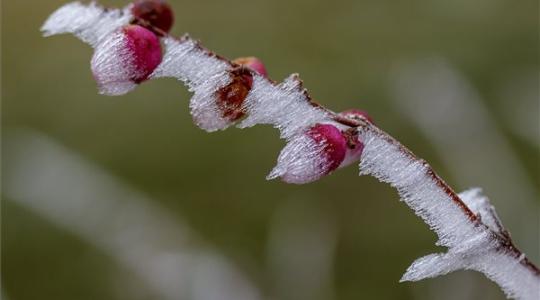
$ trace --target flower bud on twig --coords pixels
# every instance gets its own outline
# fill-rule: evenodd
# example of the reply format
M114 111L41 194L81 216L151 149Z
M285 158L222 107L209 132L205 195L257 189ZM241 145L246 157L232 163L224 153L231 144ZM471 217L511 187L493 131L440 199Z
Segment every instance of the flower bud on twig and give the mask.
M161 36L162 35L168 33L172 26L174 19L173 13L171 8L164 0L141 0L134 2L131 12L136 19L132 23L140 25L152 31L156 34Z
M138 25L127 25L117 31L112 33L99 44L96 47L91 63L92 72L102 92L109 94L120 94L128 90L133 86L146 80L162 60L162 55L161 48L158 37L152 32L145 28Z
M268 180L279 177L284 181L290 183L302 184L314 181L330 173L339 167L345 157L347 150L347 142L341 131L336 126L329 124L316 124L304 133L293 138L280 153L277 165L268 176Z

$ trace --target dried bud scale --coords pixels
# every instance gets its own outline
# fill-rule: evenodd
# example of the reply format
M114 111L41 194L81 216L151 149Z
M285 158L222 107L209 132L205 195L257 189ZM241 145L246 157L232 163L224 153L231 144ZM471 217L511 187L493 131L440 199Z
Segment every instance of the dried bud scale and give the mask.
M235 121L241 118L244 114L243 108L243 103L251 89L253 84L253 77L249 69L244 67L238 67L230 72L231 82L217 91L217 105L222 113L222 117L231 121Z

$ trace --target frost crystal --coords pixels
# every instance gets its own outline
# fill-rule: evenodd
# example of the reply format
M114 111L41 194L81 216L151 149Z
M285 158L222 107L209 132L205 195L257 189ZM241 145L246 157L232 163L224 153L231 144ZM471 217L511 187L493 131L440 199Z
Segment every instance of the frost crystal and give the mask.
M280 177L286 182L300 184L311 182L316 180L322 177L329 166L331 162L324 156L324 145L316 142L310 137L302 134L292 139L282 150L278 158L277 164L266 179L274 179Z
M194 94L190 104L191 111L196 124L203 129L210 131L225 129L234 122L223 117L223 113L217 104L216 92L231 82L231 72L233 67L229 62L204 49L196 42L187 36L179 40L168 37L163 39L166 49L162 63L151 76L155 78L164 77L174 77L184 82ZM244 128L259 124L271 124L282 131L282 137L289 138L308 128L316 123L330 120L328 114L323 110L312 105L297 75L292 75L280 84L276 85L256 72L252 72L253 80L253 86L244 102L244 106L247 116L238 127Z
M250 127L259 124L267 124L272 125L280 130L282 138L288 139L317 123L323 123L331 121L331 117L327 112L320 108L313 105L307 95L297 74L290 75L284 82L277 85L274 84L262 76L254 74L254 79L253 86L244 103L246 108L247 116L238 127L243 128Z
M502 228L502 223L497 215L494 207L490 203L489 199L482 192L482 188L472 188L462 192L458 195L461 199L476 216L487 226L494 232L500 234L506 234L503 227Z
M508 297L523 299L537 299L540 294L540 276L520 262L524 257L516 257L516 253L503 248L505 244L498 237L502 227L495 212L486 197L482 195L478 189L472 189L461 194L469 208L459 199L455 199L447 192L445 183L433 173L426 163L416 158L396 141L375 127L369 125L361 133L365 146L360 165L361 173L372 175L380 180L389 183L397 189L403 201L413 209L437 234L439 238L438 245L448 247L448 252L428 255L416 260L402 277L401 281L414 281L437 276L461 269L472 269L483 273L489 278L499 284ZM486 220L486 224L479 222Z
M63 6L50 15L44 24L41 29L45 36L49 36L66 33L72 33L83 41L89 44L95 48L102 39L106 38L108 34L129 23L132 17L130 10L131 4L121 10L117 9L112 9L108 10L100 6L93 2L88 5L84 5L79 2L72 2Z
M216 92L229 83L231 79L228 72L232 69L232 65L225 60L217 57L213 54L201 47L198 43L187 36L179 40L168 37L163 39L165 46L165 53L162 62L151 76L155 78L166 77L173 77L185 83L194 94L190 102L190 107L195 123L204 130L213 131L227 128L232 122L223 117L221 110L217 105L217 97Z

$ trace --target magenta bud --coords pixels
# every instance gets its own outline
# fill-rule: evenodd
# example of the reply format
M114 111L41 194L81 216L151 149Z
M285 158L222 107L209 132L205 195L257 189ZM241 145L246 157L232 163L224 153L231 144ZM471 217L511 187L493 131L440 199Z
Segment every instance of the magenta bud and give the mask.
M136 19L133 23L143 26L156 34L161 36L169 32L174 21L173 11L169 5L164 0L139 0L134 2L131 12Z
M160 63L162 59L161 45L157 36L152 32L145 28L138 25L128 25L123 28L123 31L126 36L127 48L131 54L134 71L130 78L136 83L139 83L147 79L148 77Z
M91 66L92 72L98 84L101 93L109 95L119 95L124 94L132 90L138 84L147 79L150 75L160 63L162 58L161 47L159 40L154 33L138 25L127 25L122 28L108 35L96 46L91 62Z
M355 119L358 120L359 119L366 120L371 123L374 123L372 118L368 115L368 113L362 110L356 109L348 109L350 110L346 110L339 113L341 116L355 120Z
M336 169L342 162L345 156L347 148L347 142L340 130L334 126L329 124L315 124L307 133L316 143L323 146L323 152L326 157L326 161L324 171L324 175L328 174Z
M261 75L265 77L267 77L267 72L265 67L263 63L260 59L250 56L252 57L242 57L234 59L232 62L239 65L247 67L255 71Z
M347 150L347 141L340 130L336 126L329 124L316 124L303 134L292 139L285 147L280 154L278 159L278 163L268 177L269 180L280 176L283 181L290 183L301 184L314 181L330 173L339 167L345 158Z

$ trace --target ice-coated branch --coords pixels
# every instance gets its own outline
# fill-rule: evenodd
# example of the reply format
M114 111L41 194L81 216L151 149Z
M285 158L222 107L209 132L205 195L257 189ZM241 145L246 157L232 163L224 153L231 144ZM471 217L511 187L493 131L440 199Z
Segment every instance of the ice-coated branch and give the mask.
M277 165L267 178L280 178L286 182L300 184L314 181L342 167L359 161L361 174L371 175L395 187L403 201L435 231L439 238L437 244L449 248L446 253L433 254L420 258L410 266L400 281L413 281L444 274L461 269L472 269L483 273L500 286L507 296L520 299L537 299L540 294L540 271L514 245L507 230L503 226L487 198L476 188L457 195L426 162L418 158L396 140L376 126L365 112L354 110L336 113L312 101L297 74L293 74L280 83L270 80L261 62L254 58L230 61L213 53L188 36L174 38L167 33L172 23L172 10L160 0L141 0L121 10L106 10L95 4L85 5L76 2L64 6L51 15L42 28L46 35L69 32L91 45L95 51L90 65L102 94L117 95L127 93L145 80L163 77L173 77L183 82L194 93L189 105L195 124L207 131L221 130L235 124L242 129L264 123L279 129L287 144L280 154ZM163 55L159 38L165 47Z

